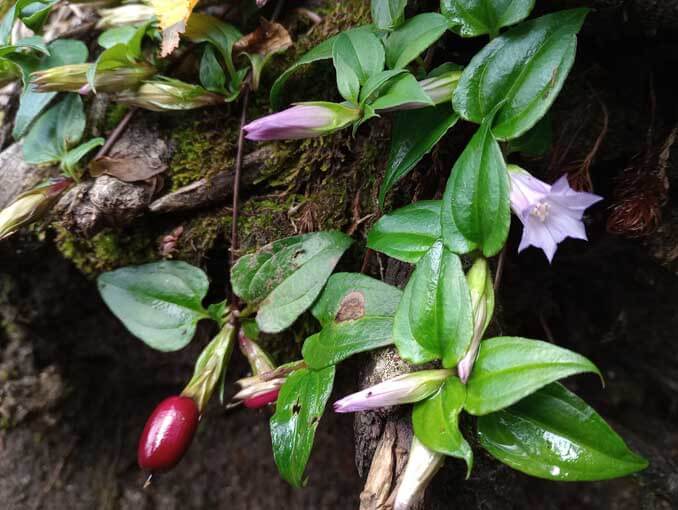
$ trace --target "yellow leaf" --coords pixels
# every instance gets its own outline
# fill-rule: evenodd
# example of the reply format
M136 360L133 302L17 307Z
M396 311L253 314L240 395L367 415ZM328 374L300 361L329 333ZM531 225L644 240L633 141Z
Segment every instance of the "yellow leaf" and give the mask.
M186 24L198 0L150 0L150 3L158 17L163 39L161 49L161 56L167 56L179 45L179 35L185 31Z

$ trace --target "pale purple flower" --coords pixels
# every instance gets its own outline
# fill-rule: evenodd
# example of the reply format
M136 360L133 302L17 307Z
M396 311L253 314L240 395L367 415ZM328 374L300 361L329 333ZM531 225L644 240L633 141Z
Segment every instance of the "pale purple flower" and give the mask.
M260 141L265 140L300 139L321 136L341 129L360 119L360 111L340 104L325 102L312 102L310 103L301 103L282 111L258 119L244 126L247 139Z
M603 198L591 193L575 191L570 187L566 176L562 176L555 184L549 185L531 175L526 171L510 164L509 171L511 183L510 201L512 210L524 225L523 235L518 251L522 251L529 246L534 246L543 250L550 263L559 243L568 237L577 239L588 240L582 218L585 210Z
M438 370L423 370L399 376L345 397L335 402L333 406L335 411L340 413L355 412L420 401L437 391L444 381L453 374L453 370L445 369Z

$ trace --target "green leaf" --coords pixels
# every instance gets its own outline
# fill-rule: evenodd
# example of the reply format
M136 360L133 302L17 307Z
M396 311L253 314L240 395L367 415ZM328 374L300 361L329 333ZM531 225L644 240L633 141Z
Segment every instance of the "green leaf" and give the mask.
M472 339L473 331L472 305L470 294L459 257L445 248L441 241L436 241L426 255L420 259L412 276L409 311L399 307L397 314L408 313L410 331L414 339L426 350L433 353L441 359L444 368L454 367L467 351Z
M428 350L421 345L417 341L413 336L410 324L409 313L412 301L412 294L414 279L410 278L404 290L402 298L396 311L393 326L393 340L398 350L399 355L403 360L416 365L423 364L438 359L437 354Z
M467 397L465 408L469 413L476 415L484 415L507 407L546 385L563 378L580 373L591 372L600 375L599 371L593 363L581 355L546 342L516 337L498 337L481 342L480 351L467 385Z
M528 156L540 156L546 154L551 146L553 137L551 117L548 112L545 116L529 130L520 136L509 141L507 147L507 154L519 152Z
M21 8L18 16L25 25L35 32L40 32L49 15L54 4L58 3L58 0L49 0L45 2L36 1L22 2L25 7Z
M322 294L312 309L312 313L321 322L322 330L305 341L303 349L303 356L308 366L316 369L335 364L357 353L392 344L393 318L402 294L397 288L364 275L353 273L337 273L330 278Z
M574 9L555 13L522 23L493 40L475 55L464 71L453 95L453 106L462 118L479 124L499 106L493 125L493 133L499 140L507 140L519 136L534 126L550 107L562 87L574 60L577 41L576 33L580 30L588 9Z
M332 57L336 72L337 86L341 95L347 100L357 104L359 99L360 87L367 82L369 78L376 75L382 71L384 66L384 50L380 41L371 31L352 31L344 32L338 35L332 48Z
M238 89L240 80L238 73L233 62L232 53L234 43L242 37L242 33L233 26L220 20L216 17L200 13L192 13L186 26L185 37L195 43L209 42L219 51L224 61L227 70L235 88Z
M335 372L335 368L331 366L319 371L304 369L293 372L287 379L281 388L277 401L275 414L271 417L270 422L274 460L282 477L291 484L298 487L302 486L305 468L310 456L316 430L332 390Z
M130 42L138 30L136 27L127 25L128 26L123 26L111 28L101 33L97 40L98 44L104 48L107 49L118 44L126 44Z
M536 477L560 481L586 481L605 480L628 475L646 468L648 464L646 460L630 450L619 435L585 402L557 382L546 386L507 409L478 418L478 435L481 445L495 458L517 470Z
M371 103L371 107L375 110L387 111L405 105L418 105L416 107L433 106L433 101L425 92L422 87L412 74L407 73L397 77L388 83L380 92L380 96Z
M437 201L419 201L396 210L390 214L382 216L371 229L368 235L367 247L402 261L415 264L433 245L441 236L440 216L441 206L441 201Z
M37 51L48 56L49 52L42 38L37 36L33 36L24 38L18 41L13 45L0 46L0 57L6 57L11 54L19 51L22 49L29 49Z
M182 348L189 343L195 332L197 321L210 317L201 304L207 292L209 282L203 271L184 262L176 261L164 261L138 266L127 267L101 274L97 281L100 294L113 313L121 320L128 330L152 348L162 351L174 351Z
M222 68L217 59L212 46L206 46L201 59L199 73L200 81L204 88L210 91L218 93L223 93L225 90L226 78Z
M61 166L69 175L73 175L81 159L88 154L91 150L104 144L104 138L98 137L90 140L68 151L61 160Z
M510 223L509 179L505 163L499 146L489 129L491 118L482 124L457 160L447 184L443 200L443 238L448 249L461 254L468 252L470 248L478 246L486 257L492 256L500 251L506 240Z
M439 105L439 106L400 112L395 116L391 137L390 151L384 178L379 191L379 204L382 208L386 195L399 180L410 172L423 157L429 153L451 127L455 125L459 117L452 109L450 104Z
M386 62L387 68L392 69L404 68L443 35L447 29L447 19L439 13L428 12L412 17L404 24L387 36L384 44L386 51Z
M231 278L234 293L251 305L259 305L257 323L263 332L279 332L292 324L297 317L313 304L333 270L340 257L352 242L351 238L339 232L317 232L277 241L265 247L255 254L247 255L239 259L232 269Z
M310 50L281 74L276 80L271 88L269 98L273 110L278 110L282 106L281 95L285 84L296 70L305 65L315 62L332 59L333 55L333 44L341 33L322 42ZM373 33L375 28L371 25L367 25L341 32L344 34L367 31Z
M404 11L407 4L407 0L371 0L371 16L374 23L377 28L383 30L391 30L402 24L404 20Z
M48 45L49 54L38 61L28 60L20 64L24 78L24 89L20 99L19 108L16 115L12 134L15 139L21 138L26 132L32 123L56 95L56 92L43 93L35 92L33 84L28 82L28 75L33 72L63 65L84 63L87 59L88 53L87 47L81 41L65 39L58 39Z
M441 12L449 21L449 29L463 37L472 37L487 34L495 36L499 33L500 28L515 24L525 19L534 8L534 0L441 0Z
M473 463L473 451L459 430L458 418L463 407L466 396L466 388L457 377L452 376L448 378L437 393L425 400L415 404L412 413L412 419L414 434L425 446L432 450L443 454L465 460L467 465L467 479L470 474Z
M406 70L385 70L370 77L365 83L360 92L359 100L361 105L367 102L372 101L387 84L393 81L393 79L406 72Z
M78 94L67 94L61 101L41 115L26 137L23 147L24 159L28 164L43 164L60 162L66 155L70 147L78 143L82 137L85 127L85 115L82 100Z

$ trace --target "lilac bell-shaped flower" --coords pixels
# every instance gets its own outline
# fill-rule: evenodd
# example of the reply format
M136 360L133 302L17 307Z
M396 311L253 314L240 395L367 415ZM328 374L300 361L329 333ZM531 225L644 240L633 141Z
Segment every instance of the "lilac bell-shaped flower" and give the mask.
M335 402L333 407L335 411L341 413L354 412L416 402L424 399L436 392L445 380L453 374L453 370L447 369L424 370L402 375L378 384L356 393L347 396Z
M537 179L518 166L510 165L508 167L511 184L510 200L512 209L524 226L523 234L518 251L520 252L529 246L534 246L543 250L550 263L559 243L568 237L587 240L586 232L582 219L585 209L603 199L599 196L591 193L576 191L570 187L566 176L562 176L557 182L551 185Z
M328 102L309 102L305 103L299 103L285 110L258 119L244 126L247 139L260 141L265 140L300 139L321 136L334 132L350 125L360 119L360 111L340 104Z

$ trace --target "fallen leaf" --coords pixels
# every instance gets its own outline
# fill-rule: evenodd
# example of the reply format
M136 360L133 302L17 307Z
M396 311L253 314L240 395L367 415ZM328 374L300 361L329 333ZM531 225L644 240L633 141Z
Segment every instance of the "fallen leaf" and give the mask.
M150 0L150 3L153 8L158 19L162 34L161 57L165 57L174 51L179 44L180 34L184 32L186 28L186 24L198 0Z
M235 55L242 54L258 54L263 56L282 51L286 49L292 45L292 40L287 30L281 24L274 22L270 22L262 18L260 21L260 25L255 31L244 36L235 43L233 47L233 51Z

